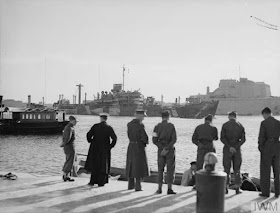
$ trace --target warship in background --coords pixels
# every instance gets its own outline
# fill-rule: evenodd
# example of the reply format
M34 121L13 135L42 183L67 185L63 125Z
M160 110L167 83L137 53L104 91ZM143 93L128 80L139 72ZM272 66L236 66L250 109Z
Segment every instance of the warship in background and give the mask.
M271 91L269 85L262 82L256 82L249 80L246 78L240 78L239 81L232 79L224 79L220 80L219 87L211 93L208 86L206 95L197 94L199 95L190 96L189 100L192 100L192 102L204 103L213 101L214 102L218 102L217 106L216 115L227 115L228 112L233 110L237 111L239 115L260 115L263 108L267 107L271 108L274 115L280 115L280 97L275 97L271 95Z
M79 104L69 104L69 101L60 98L58 102L54 104L55 109L56 108L65 110L67 114L76 114L93 115L97 115L104 112L108 113L113 116L133 116L137 108L145 109L149 117L160 117L163 110L168 110L172 117L189 118L202 118L209 114L213 114L214 116L219 101L203 101L197 102L196 100L192 100L186 101L185 105L180 104L176 99L175 103L169 104L165 104L163 101L163 95L160 102L155 100L155 98L151 96L144 98L144 97L139 90L131 91L123 91L123 84L114 84L113 88L110 92L104 91L97 94L97 98L93 101L89 101L85 100L83 104L80 103L80 91L79 94ZM75 96L72 102L75 103Z

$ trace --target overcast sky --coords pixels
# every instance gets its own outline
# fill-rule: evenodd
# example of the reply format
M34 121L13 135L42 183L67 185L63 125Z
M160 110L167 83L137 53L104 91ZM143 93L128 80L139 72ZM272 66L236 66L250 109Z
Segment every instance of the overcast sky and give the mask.
M211 91L217 88L220 80L224 78L239 78L239 65L241 77L246 77L254 81L263 81L271 86L272 95L280 96L280 31L271 30L257 25L262 23L249 16L255 16L279 27L280 23L280 1L274 0L259 1L255 0L230 1L224 0L198 0L194 1L182 0L143 0L139 1L127 0L110 0L91 1L81 0L77 1L63 0L0 0L0 94L4 95L4 99L14 99L26 101L28 94L32 95L32 102L40 102L45 95L48 103L57 101L60 93L72 101L72 96L77 93L77 84L83 84L82 95L87 91L88 99L93 99L93 95L102 90L111 91L113 83L122 83L122 64L130 69L125 78L125 89L134 90L139 90L146 96L153 96L160 101L160 95L164 94L164 101L174 101L179 95L182 99L190 95L206 92L206 87L210 86Z

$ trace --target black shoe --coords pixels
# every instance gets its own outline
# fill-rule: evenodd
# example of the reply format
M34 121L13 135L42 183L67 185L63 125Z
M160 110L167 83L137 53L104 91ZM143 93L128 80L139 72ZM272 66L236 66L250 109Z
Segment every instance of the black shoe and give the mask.
M90 183L89 181L88 185L90 186L94 186L94 183Z
M226 189L225 194L228 194L229 192L227 188Z
M236 188L236 194L240 194L244 191L238 188L237 190Z
M162 189L160 187L158 190L157 188L156 194L161 194L162 193Z
M143 191L141 188L139 189L135 189L135 191Z
M171 189L168 189L167 194L178 194Z
M103 187L105 185L103 184L98 184L98 187Z
M264 197L269 197L269 195L267 195L260 193L259 196Z
M71 177L66 177L64 176L63 178L64 182L68 182L66 181L71 182L75 181L76 180L69 178Z

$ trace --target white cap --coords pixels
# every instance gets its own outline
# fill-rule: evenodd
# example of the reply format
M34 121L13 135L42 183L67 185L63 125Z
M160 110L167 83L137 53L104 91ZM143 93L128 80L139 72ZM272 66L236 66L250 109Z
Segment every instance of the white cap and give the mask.
M110 115L107 113L100 113L99 116L102 117L108 117Z

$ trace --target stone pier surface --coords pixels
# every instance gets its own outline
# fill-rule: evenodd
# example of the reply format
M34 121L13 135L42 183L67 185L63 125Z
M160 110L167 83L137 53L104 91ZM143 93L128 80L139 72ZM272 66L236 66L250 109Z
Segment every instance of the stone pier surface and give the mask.
M188 187L174 186L174 190L178 193L175 195L166 195L166 185L164 185L162 194L154 194L157 188L157 184L147 183L142 184L143 191L137 192L133 190L127 190L127 182L112 180L103 187L91 187L87 185L89 178L75 178L75 182L63 182L61 176L41 176L28 174L14 173L18 176L18 180L6 180L0 179L0 212L6 213L11 212L37 212L93 212L116 213L153 212L157 213L166 212L196 212L196 191L192 190L192 187ZM280 199L275 199L273 192L270 198L265 199L258 196L258 192L253 192L245 191L239 195L235 195L235 191L229 189L229 193L225 198L225 212L280 212ZM259 211L259 207L266 207L266 210ZM6 173L0 172L2 174Z

